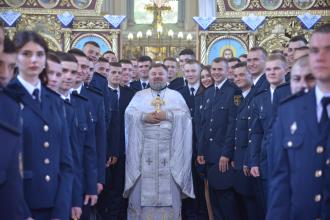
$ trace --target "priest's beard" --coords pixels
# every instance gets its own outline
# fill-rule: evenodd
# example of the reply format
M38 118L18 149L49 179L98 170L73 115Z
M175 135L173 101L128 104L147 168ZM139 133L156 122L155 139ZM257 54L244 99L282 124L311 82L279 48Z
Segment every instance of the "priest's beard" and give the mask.
M150 81L150 87L151 89L156 91L160 91L166 87L166 81L165 83L163 82L157 82L151 83Z

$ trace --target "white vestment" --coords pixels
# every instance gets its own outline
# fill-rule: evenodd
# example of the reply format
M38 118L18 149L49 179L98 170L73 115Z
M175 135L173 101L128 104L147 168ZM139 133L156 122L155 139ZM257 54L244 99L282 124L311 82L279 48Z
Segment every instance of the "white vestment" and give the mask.
M188 108L181 94L176 91L166 88L160 92L160 98L166 103L161 106L161 110L166 112L167 120L157 124L149 124L142 121L146 113L150 113L155 111L155 107L152 103L156 96L156 92L149 88L138 92L133 98L127 108L125 113L126 147L126 166L124 198L129 196L128 219L149 219L180 219L181 201L181 197L189 197L194 198L194 194L191 170L192 144L192 127L190 113Z

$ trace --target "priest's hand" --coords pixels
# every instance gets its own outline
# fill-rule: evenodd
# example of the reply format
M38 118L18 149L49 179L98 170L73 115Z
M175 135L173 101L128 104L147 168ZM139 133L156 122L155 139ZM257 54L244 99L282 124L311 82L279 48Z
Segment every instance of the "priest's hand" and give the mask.
M222 156L221 156L219 160L219 169L221 172L225 172L228 171L229 167L229 158Z
M259 167L255 166L253 167L251 167L251 171L250 172L253 177L259 177L260 176Z
M72 207L71 210L71 218L75 220L78 219L76 220L80 219L82 213L82 209L79 207Z
M156 117L159 121L165 121L166 119L166 112L162 111L158 113L156 112L155 111Z
M85 195L84 204L84 205L88 205L88 204L90 200L90 205L93 206L97 203L98 196L96 195Z
M245 165L243 165L243 172L245 176L251 176L249 167Z
M204 165L205 163L205 161L204 156L197 156L197 163L200 165Z
M144 118L144 122L152 124L156 124L160 123L160 121L157 117L157 113L155 112L151 112L153 113L149 113L145 114Z
M100 194L103 190L103 184L101 183L97 183L97 193Z
M117 163L118 159L118 158L114 156L110 156L106 164L106 167L108 167Z

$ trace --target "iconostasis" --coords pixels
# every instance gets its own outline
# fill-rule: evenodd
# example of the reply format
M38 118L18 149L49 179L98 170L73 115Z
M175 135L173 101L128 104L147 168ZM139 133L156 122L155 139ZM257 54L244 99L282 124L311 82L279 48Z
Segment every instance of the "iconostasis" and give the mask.
M111 49L120 57L120 23L125 18L114 18L120 21L118 25L118 21L113 24L108 17L101 16L101 8L103 0L0 0L0 17L5 25L6 34L12 38L18 30L33 30L37 31L45 38L49 45L50 49L67 51L72 47L82 48L83 44L88 41L95 41L100 45L102 53Z
M297 35L304 35L308 40L313 29L324 23L330 23L330 0L217 0L217 18L196 22L200 25L197 31L198 37L198 43L196 49L202 63L206 64L210 64L215 57L223 56L225 52L230 52L233 56L238 57L242 54L246 54L249 49L255 46L261 46L270 52L274 50L282 50L287 44L290 38Z

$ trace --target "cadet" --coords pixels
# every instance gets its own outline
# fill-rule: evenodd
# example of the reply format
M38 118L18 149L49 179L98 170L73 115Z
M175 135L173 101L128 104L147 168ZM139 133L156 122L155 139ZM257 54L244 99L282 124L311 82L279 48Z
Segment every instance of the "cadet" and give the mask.
M253 177L251 177L249 168L248 167L248 134L250 129L248 121L251 111L251 101L253 97L253 93L251 88L253 84L252 78L251 74L247 70L246 62L240 62L233 66L234 72L234 81L237 86L242 90L242 99L238 107L235 128L235 148L234 154L233 165L236 171L235 174L234 188L237 193L240 206L241 216L242 219L254 220L258 220L255 190Z
M149 69L152 63L152 59L148 56L140 56L138 60L138 67L139 75L140 79L135 81L131 82L130 87L136 92L150 87L148 77L150 76L148 75Z
M117 149L116 155L118 159L115 163L110 157L107 163L108 167L106 171L106 187L103 193L101 194L99 206L100 213L104 219L111 219L115 220L120 219L126 219L127 211L127 199L123 199L122 193L124 189L125 181L125 139L124 116L126 108L134 95L134 91L128 87L124 87L120 86L122 75L121 66L128 61L122 60L122 64L116 63L110 63L110 73L108 78L110 93L114 94L118 102L118 120L113 125L108 135L111 145L116 145ZM119 140L113 139L117 136Z
M96 204L97 200L97 162L95 142L95 128L92 121L90 107L87 98L80 95L76 92L71 90L78 84L81 84L85 75L82 71L86 71L88 62L87 58L82 51L74 49L69 51L69 53L58 53L61 60L62 72L62 79L59 91L61 95L62 99L66 100L73 109L73 120L69 122L70 134L70 138L72 146L75 175L73 186L72 209L71 208L72 218L80 218L83 205L88 205L89 201L92 206ZM72 54L78 54L78 59Z
M133 66L132 62L131 61L126 59L123 59L118 62L121 64L122 70L122 75L120 85L123 87L130 87L130 83L132 82Z
M184 72L184 64L189 60L195 60L196 58L195 53L190 49L183 49L179 54L179 59L180 69L183 74Z
M178 71L177 65L177 61L175 58L171 57L168 57L164 59L164 65L167 67L168 71L168 77L169 81L168 84L168 88L172 89L177 90L184 86L185 85L184 78L182 77L178 77L177 74L177 69Z
M192 166L192 170L194 189L196 198L194 199L189 198L183 199L182 204L182 219L198 219L202 220L204 219L208 219L208 217L205 199L204 183L202 177L199 176L197 169L196 159L197 159L197 136L196 130L201 128L196 128L194 117L195 113L195 108L199 108L200 105L202 105L202 96L204 92L205 88L201 85L200 81L201 67L199 63L195 60L188 60L184 66L184 73L186 77L187 81L187 85L179 89L179 91L184 98L189 109L192 117L193 127L193 145Z
M247 56L247 67L249 72L251 73L253 81L253 86L254 84L253 91L254 93L258 93L263 90L269 88L269 84L264 73L265 69L265 63L267 56L267 52L264 48L260 47L255 47L250 49Z
M290 81L291 91L292 94L298 93L298 92L307 90L308 91L314 87L315 85L315 78L312 72L308 62L309 58L308 55L300 58L294 63L291 69L291 77Z
M16 65L16 59L17 55L15 47L12 42L8 37L4 37L4 47L0 57L0 86L5 87L13 77L14 75L14 69ZM1 30L3 30L0 25L0 36L1 34Z
M310 44L309 64L316 80L316 87L308 92L307 94L295 96L280 105L278 109L278 116L272 131L274 140L274 168L270 174L269 197L269 207L267 215L267 219L298 219L302 220L317 219L329 219L329 173L330 163L329 146L327 146L326 139L329 135L330 93L330 54L329 50L330 46L330 24L325 24L312 33Z
M21 176L22 172L22 143L21 139L22 131L22 122L20 110L18 103L11 96L14 94L11 94L4 88L13 76L14 72L14 68L11 68L11 63L16 63L16 52L13 44L8 37L4 40L4 44L2 42L4 34L3 27L0 25L0 45L4 45L3 53L0 52L0 102L2 107L0 109L0 138L2 141L0 151L0 216L4 219L19 220L24 219L24 203L23 188Z
M41 84L39 78L40 73L45 70L46 62L47 44L42 37L34 32L25 31L17 33L14 39L14 43L18 51L17 63L18 71L18 76L8 86L23 94L18 100L24 104L22 111L23 123L23 165L24 169L23 174L24 193L28 208L26 211L26 217L31 217L35 219L67 219L69 215L72 187L73 176L71 147L69 141L67 127L62 122L64 119L64 110L62 104L56 95L50 90Z
M252 107L251 120L249 120L249 127L251 127L251 131L249 135L249 164L252 176L257 177L256 181L257 199L260 215L263 216L266 214L267 188L267 176L268 170L267 149L267 145L269 141L269 132L273 117L275 104L274 103L274 91L278 89L280 85L285 83L285 75L287 71L287 64L285 58L281 55L273 54L268 57L266 61L266 68L265 68L267 80L270 84L269 88L260 92L255 94L252 103Z
M213 60L211 68L211 74L216 84L210 87L205 91L203 99L202 124L202 128L201 139L198 144L198 155L197 160L199 164L206 164L208 171L207 176L210 188L210 198L214 216L214 219L228 219L232 220L239 219L233 187L233 173L229 165L232 158L234 149L234 134L236 114L236 110L240 100L241 94L240 90L231 82L227 80L228 68L227 60L223 58L217 58Z

